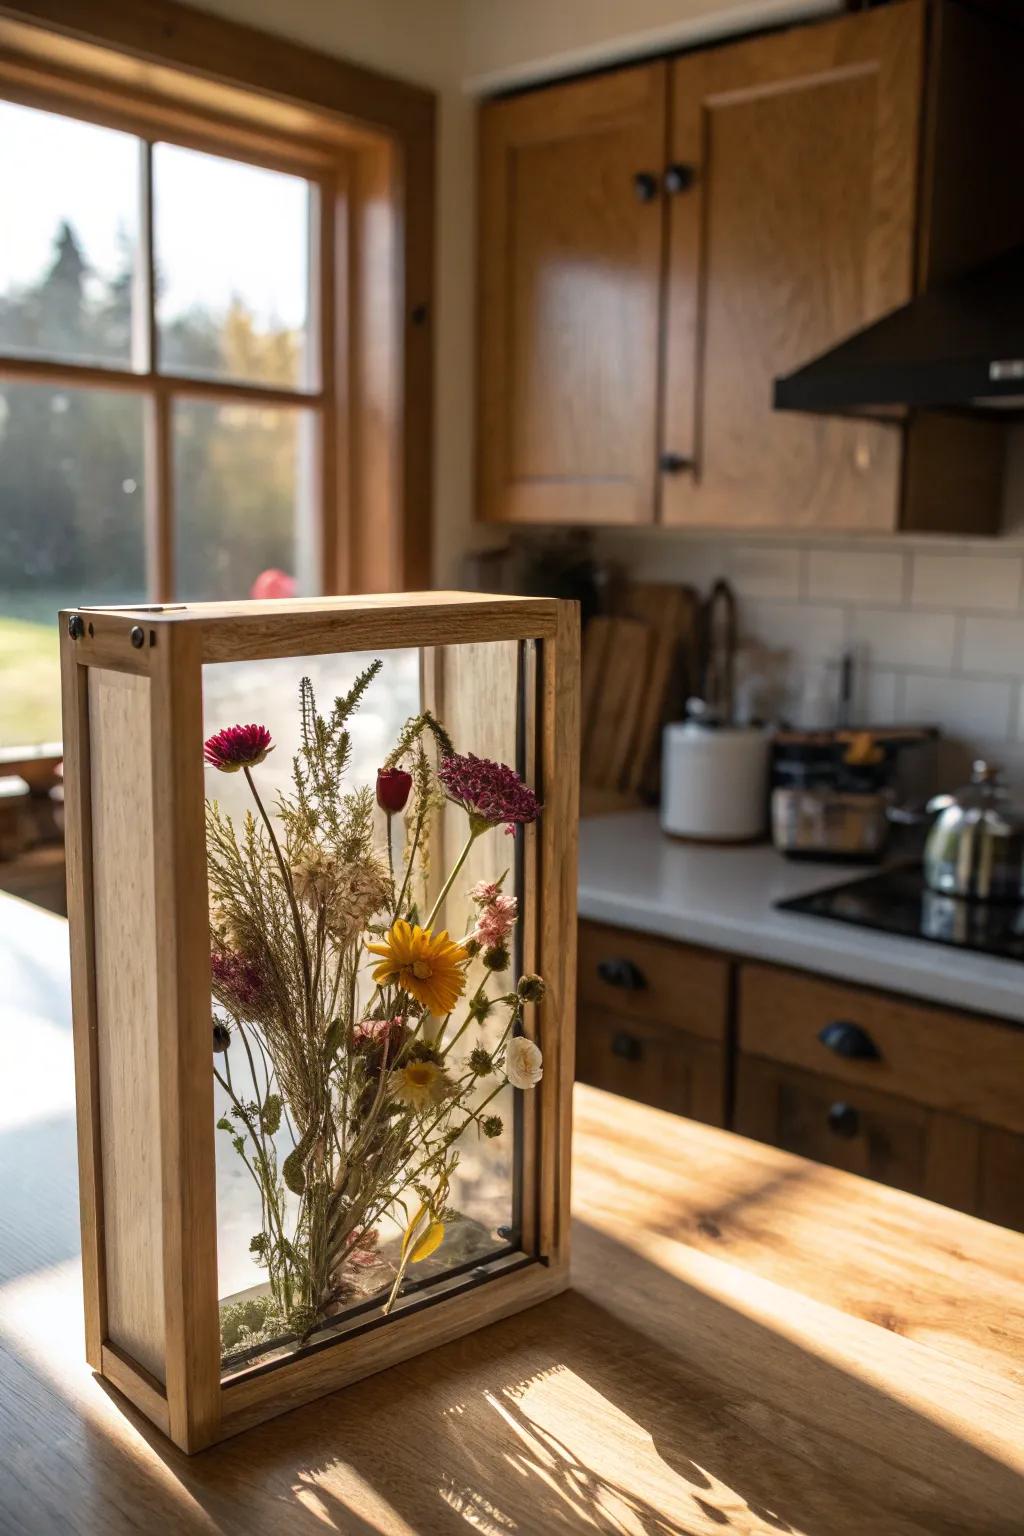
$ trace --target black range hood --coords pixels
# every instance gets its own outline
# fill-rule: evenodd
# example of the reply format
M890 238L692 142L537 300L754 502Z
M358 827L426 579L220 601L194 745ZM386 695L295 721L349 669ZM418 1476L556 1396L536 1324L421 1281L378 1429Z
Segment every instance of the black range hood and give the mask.
M900 418L909 410L956 410L1000 420L1024 418L1024 248L1023 244L932 289L797 370L774 381L774 408L778 410Z

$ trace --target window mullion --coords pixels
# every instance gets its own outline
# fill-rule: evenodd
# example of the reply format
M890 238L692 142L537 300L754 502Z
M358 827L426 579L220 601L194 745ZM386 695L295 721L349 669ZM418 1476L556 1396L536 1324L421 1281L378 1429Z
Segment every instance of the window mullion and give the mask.
M171 414L173 403L170 391L158 375L157 282L154 230L153 143L147 139L140 141L140 195L142 214L137 271L141 321L133 338L133 364L146 372L150 384L146 425L146 547L148 596L152 601L167 602L174 598L173 492L171 446Z

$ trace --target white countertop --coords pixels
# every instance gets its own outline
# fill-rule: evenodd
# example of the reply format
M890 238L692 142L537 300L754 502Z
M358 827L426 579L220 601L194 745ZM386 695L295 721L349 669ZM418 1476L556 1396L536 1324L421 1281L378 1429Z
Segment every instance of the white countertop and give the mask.
M821 974L1024 1023L1024 964L923 940L896 937L825 918L775 910L774 902L856 878L857 868L786 860L768 844L733 848L685 843L662 836L656 812L643 811L585 819L580 828L579 916Z

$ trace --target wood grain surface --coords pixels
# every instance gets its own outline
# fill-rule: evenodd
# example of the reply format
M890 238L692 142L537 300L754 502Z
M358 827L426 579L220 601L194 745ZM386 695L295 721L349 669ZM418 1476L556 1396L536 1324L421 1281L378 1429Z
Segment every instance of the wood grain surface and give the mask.
M663 448L696 461L696 474L663 475L661 517L666 524L892 530L897 525L901 440L897 427L780 414L772 410L772 378L793 369L912 296L924 8L914 2L683 55L672 67L672 159L695 168L694 186L671 198Z
M498 521L619 523L650 522L653 516L663 208L656 182L664 162L667 66L657 62L484 104L480 115L479 382L478 445L480 516ZM651 196L640 201L633 185L638 172L651 177Z
M543 1536L594 1531L647 1536L1014 1536L1024 1529L1024 1238L843 1173L586 1088L576 1088L573 1289L560 1297L190 1458L172 1449L83 1363L74 1173L72 1070L62 923L8 898L2 903L2 961L17 1003L0 1014L0 1117L0 1532L7 1536L161 1533L453 1536L465 1531Z

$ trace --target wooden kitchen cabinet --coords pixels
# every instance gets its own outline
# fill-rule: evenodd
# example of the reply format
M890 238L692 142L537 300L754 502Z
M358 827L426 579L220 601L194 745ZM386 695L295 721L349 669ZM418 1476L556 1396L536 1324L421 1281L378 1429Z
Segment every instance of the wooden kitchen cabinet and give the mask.
M577 1078L610 1091L714 1125L725 1125L727 1103L727 1047L730 989L730 962L723 957L692 947L586 920L580 924L578 962Z
M582 1002L577 1031L576 1075L579 1080L614 1093L709 1124L725 1126L726 1059L724 1047L670 1025L648 1022L622 1014L607 1012Z
M906 424L773 412L772 381L910 298L925 283L1024 238L1014 142L1021 46L993 20L950 0L901 2L485 103L480 114L478 509L482 519L500 522L780 530L995 532L1000 515L1005 434L999 425L924 414Z
M1024 1030L995 1021L770 966L744 962L740 967L734 1130L834 1166L875 1178L1004 1225L1024 1230Z
M655 63L487 104L481 113L478 427L480 508L484 518L521 522L625 524L652 520L655 491L657 419L657 368L664 207L660 179L664 160L667 64Z
M777 413L772 410L772 380L909 299L912 294L919 128L924 52L924 9L916 2L686 55L672 65L671 163L679 168L679 190L670 196L663 441L669 468L662 476L662 521L673 525L776 526L892 531L898 523L902 436L900 426Z

